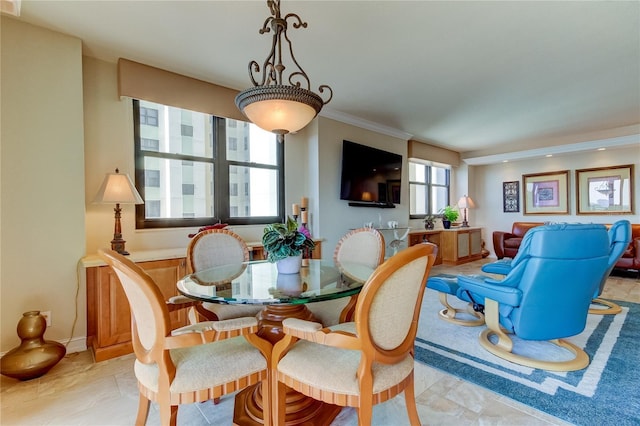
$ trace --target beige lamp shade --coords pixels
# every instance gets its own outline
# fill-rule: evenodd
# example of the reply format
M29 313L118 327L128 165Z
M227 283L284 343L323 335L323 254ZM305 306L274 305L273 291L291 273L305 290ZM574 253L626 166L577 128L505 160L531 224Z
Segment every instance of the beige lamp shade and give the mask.
M117 168L115 173L108 173L105 178L94 200L94 203L111 204L144 204L143 200L137 191L130 178L127 174L120 174Z
M242 112L255 124L262 129L279 134L284 134L292 132L296 132L306 126L316 115L316 111L308 105L290 100L266 100L247 105Z
M464 196L460 198L458 202L458 207L462 209L463 209L463 222L461 226L464 227L469 227L469 224L467 218L467 211L468 209L472 209L476 207L475 204L472 199L465 194Z
M460 198L458 202L458 206L459 208L463 208L472 209L476 207L474 202L471 198L466 195L464 195L464 196Z

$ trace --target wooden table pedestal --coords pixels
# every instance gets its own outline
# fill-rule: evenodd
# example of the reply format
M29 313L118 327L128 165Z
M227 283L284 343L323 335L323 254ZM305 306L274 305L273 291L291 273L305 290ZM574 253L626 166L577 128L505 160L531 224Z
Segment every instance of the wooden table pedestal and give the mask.
M285 416L286 426L301 425L329 425L334 418L338 415L342 407L325 403L308 397L289 388L286 395L286 412ZM258 315L259 327L258 335L273 345L283 337L282 321L287 318L296 318L313 321L317 321L303 303L293 305L269 305ZM260 384L245 389L236 394L234 413L234 424L243 425L264 425L263 414L263 400Z

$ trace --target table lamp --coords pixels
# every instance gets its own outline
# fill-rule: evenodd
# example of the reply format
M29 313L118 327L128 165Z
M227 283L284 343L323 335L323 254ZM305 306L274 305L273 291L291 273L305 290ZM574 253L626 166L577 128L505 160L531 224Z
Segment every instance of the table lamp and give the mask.
M472 199L465 194L464 196L460 198L458 202L458 207L462 209L463 209L463 222L461 226L462 227L469 227L469 225L467 219L467 210L470 209L475 208L475 204Z
M143 204L144 202L127 174L120 174L117 168L114 173L108 173L105 178L94 200L94 203L109 204L117 204L114 210L115 216L114 238L111 242L111 249L123 255L130 255L125 249L125 240L122 239L121 224L121 211L120 204Z

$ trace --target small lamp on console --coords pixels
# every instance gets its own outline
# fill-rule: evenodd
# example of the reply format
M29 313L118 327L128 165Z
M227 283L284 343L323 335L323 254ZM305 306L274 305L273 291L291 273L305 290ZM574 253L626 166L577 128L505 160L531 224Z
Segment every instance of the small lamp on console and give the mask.
M117 168L114 173L108 173L105 178L94 200L94 203L109 204L116 204L114 211L115 215L114 237L111 243L111 249L123 255L130 255L125 249L125 241L122 237L121 224L121 211L120 204L143 204L144 202L127 174L120 174Z
M463 222L461 226L462 227L469 227L469 225L467 219L467 213L468 209L470 209L475 208L475 204L472 199L465 194L464 196L459 199L458 203L458 207L463 210Z

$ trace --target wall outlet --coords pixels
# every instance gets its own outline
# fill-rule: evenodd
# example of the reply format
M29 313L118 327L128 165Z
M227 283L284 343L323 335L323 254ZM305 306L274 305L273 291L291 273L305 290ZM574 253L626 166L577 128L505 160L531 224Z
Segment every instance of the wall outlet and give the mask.
M40 314L45 317L47 327L49 327L52 325L51 312L52 311L44 311L40 313Z

